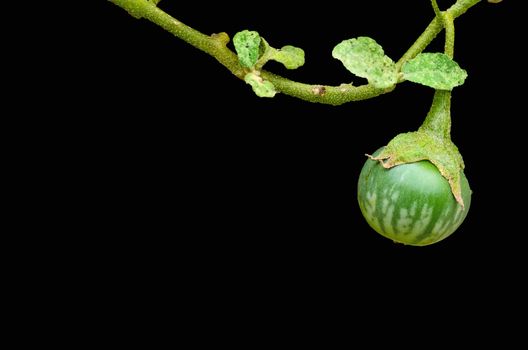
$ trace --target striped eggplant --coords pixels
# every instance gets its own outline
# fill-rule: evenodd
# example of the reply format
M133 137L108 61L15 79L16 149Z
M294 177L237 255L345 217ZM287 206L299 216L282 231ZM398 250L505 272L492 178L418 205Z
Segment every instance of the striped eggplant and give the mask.
M471 192L467 178L462 173L461 182L464 208L455 200L448 182L434 165L427 160L399 165L389 169L384 168L378 161L368 159L362 169L358 184L358 199L361 211L370 226L377 232L393 241L410 245L421 246L433 244L451 235L463 222L469 210L471 197ZM374 155L380 154L381 148Z

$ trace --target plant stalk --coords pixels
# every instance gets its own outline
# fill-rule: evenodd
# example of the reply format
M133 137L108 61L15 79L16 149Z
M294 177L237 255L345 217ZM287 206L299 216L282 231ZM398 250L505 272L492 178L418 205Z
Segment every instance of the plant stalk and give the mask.
M212 56L238 78L243 79L247 71L239 63L236 54L226 46L229 40L227 33L215 34L208 36L186 25L158 8L155 3L145 0L107 0L112 3L123 8L135 18L144 18L160 26L182 40ZM376 88L369 84L355 87L350 84L343 84L339 86L300 83L263 70L260 76L272 82L278 91L297 98L311 102L335 105L340 105L348 102L369 99L392 91L395 87L384 89ZM399 71L405 62L411 59L424 50L444 27L443 21L436 16L415 42L399 60L396 64ZM450 16L453 20L463 14L470 8L482 0L459 0L444 13Z

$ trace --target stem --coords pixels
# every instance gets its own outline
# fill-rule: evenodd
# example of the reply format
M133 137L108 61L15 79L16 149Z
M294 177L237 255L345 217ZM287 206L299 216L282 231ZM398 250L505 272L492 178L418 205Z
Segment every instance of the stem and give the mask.
M413 58L418 54L422 52L444 27L443 20L435 17L425 30L402 57L401 57L396 64L399 71L404 63ZM462 15L470 8L483 0L458 0L455 4L448 9L445 13L449 14L453 20Z
M186 42L212 56L236 76L242 80L246 72L239 64L237 55L226 47L229 39L226 33L215 34L208 36L184 24L166 13L149 1L141 0L108 0L111 2L123 8L134 17L138 18L142 17L151 21Z
M454 55L454 50L455 32L454 21L450 14L448 13L444 13L443 16L444 25L445 29L445 54L449 56L452 59Z
M160 26L182 40L212 56L238 78L243 79L247 71L239 63L235 53L225 46L230 41L226 33L215 34L208 36L184 24L158 8L154 3L144 0L109 0L110 2L120 6L136 18L145 18ZM347 102L368 99L391 91L395 88L381 89L375 88L369 84L356 87L349 84L338 86L316 85L299 83L263 70L261 75L274 84L277 90L285 94L308 101L334 105L339 105ZM407 61L423 51L442 29L443 25L442 21L435 17L422 34L397 63L398 70ZM454 19L465 13L468 9L482 0L458 0L447 12Z
M450 140L451 120L450 108L451 106L451 91L440 90L436 90L434 96L432 105L427 115L425 120L419 130L426 130L435 134L445 139ZM454 50L455 30L453 18L449 12L440 12L435 0L432 0L433 6L437 15L437 18L441 18L445 27L446 32L445 37L445 54L452 58L453 58Z
M445 139L450 139L451 121L450 109L451 103L451 91L443 90L436 90L434 96L432 105L424 121L419 130L431 132Z
M358 86L353 86L350 84L343 84L339 86L317 85L306 84L293 81L270 72L262 70L260 75L265 79L271 81L277 90L287 95L311 102L317 102L332 105L340 105L349 102L364 100L372 98L389 92L394 90L394 86L387 89L382 89L376 88L369 84Z
M436 0L431 0L432 6L435 13L436 17L440 17L441 19L442 15L442 14L440 10Z
M445 48L444 50L446 55L448 55L452 60L454 53L454 20L450 13L447 12L443 13L439 8L436 0L431 0L431 1L436 17L441 19L446 32L445 35Z

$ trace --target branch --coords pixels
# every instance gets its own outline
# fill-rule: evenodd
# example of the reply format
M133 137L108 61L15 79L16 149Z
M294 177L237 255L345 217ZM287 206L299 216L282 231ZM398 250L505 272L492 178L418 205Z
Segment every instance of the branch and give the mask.
M425 30L403 56L399 60L396 65L399 70L402 67L404 63L413 58L418 54L422 52L443 28L444 24L442 18L435 17ZM467 10L481 1L482 0L458 0L453 6L446 11L450 18L454 19L464 14Z
M212 56L238 78L243 79L248 70L240 66L237 55L226 46L229 41L229 37L225 32L208 36L184 24L161 10L152 2L145 0L108 0L124 9L135 18L145 18L158 25L186 42ZM369 84L354 87L350 84L343 84L339 86L318 85L299 83L263 70L260 75L267 80L271 81L277 90L283 93L306 101L334 105L340 105L348 102L369 99L394 90L394 87L387 89L376 88ZM413 58L425 49L428 45L444 27L441 19L435 17L425 30L415 42L399 60L396 64L399 70L405 62ZM471 7L482 0L458 0L451 8L446 11L450 17L454 19L462 15Z
M441 12L438 5L436 0L431 0L431 1L436 17L442 20L445 30L445 46L444 53L452 59L454 55L454 47L455 33L454 20L449 13L445 13Z

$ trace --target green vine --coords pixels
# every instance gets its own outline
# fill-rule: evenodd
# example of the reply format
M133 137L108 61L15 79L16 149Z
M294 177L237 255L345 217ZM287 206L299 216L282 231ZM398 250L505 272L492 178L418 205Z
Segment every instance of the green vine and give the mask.
M436 1L432 1L436 12L436 16L402 57L396 62L382 56L374 60L374 66L381 65L390 71L384 77L372 76L373 71L366 70L361 67L353 67L352 72L360 76L366 75L370 83L359 86L353 86L349 84L342 84L338 86L333 86L322 84L306 84L294 81L267 71L261 68L272 55L277 60L284 60L294 65L291 57L285 48L279 50L271 48L267 49L268 43L262 38L260 48L260 55L253 67L249 67L241 61L239 55L228 48L229 36L225 33L206 35L181 22L157 7L158 0L108 0L124 9L135 18L144 18L160 26L182 40L210 55L237 77L251 84L256 93L264 90L263 96L269 97L278 92L311 102L335 105L340 105L348 102L369 99L393 91L397 84L406 80L413 81L437 88L434 84L440 84L447 79L452 79L447 84L449 91L452 87L460 85L461 76L442 76L431 83L423 82L423 68L416 69L418 64L407 66L407 74L405 65L418 56L441 31L446 27L446 53L448 57L452 57L452 49L454 41L454 31L452 27L454 19L462 15L482 0L459 0L446 11L440 13ZM372 45L364 41L344 44L349 47L343 48L344 55L337 54L347 68L349 49L352 55L361 53L357 47L361 45ZM456 70L452 63L445 60L440 65ZM391 75L393 71L398 76ZM301 60L297 56L294 60ZM417 80L412 80L421 75ZM438 56L434 60L439 61ZM426 56L423 60L428 61Z

